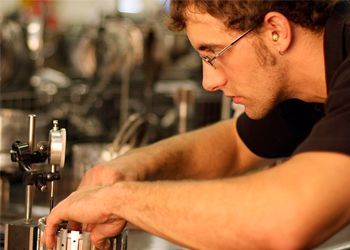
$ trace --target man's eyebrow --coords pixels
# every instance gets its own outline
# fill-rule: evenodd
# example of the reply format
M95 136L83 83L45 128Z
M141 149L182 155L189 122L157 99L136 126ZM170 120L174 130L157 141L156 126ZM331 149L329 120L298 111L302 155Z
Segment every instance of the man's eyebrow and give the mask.
M222 47L222 45L210 43L202 43L204 44L200 44L196 49L199 51L204 51L211 50L213 51Z

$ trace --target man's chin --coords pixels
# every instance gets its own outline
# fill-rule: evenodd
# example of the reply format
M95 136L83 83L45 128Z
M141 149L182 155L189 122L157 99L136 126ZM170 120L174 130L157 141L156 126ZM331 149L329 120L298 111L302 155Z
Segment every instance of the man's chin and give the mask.
M248 108L245 109L245 113L250 119L254 120L258 120L262 119L268 115L266 114L270 113L267 111L263 112L265 111L259 110L260 111L255 110L251 110Z

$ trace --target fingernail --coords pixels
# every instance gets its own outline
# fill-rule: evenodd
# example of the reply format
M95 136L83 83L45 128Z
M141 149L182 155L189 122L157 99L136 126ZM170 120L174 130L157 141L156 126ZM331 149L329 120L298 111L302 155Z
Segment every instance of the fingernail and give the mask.
M99 242L94 246L98 249L109 249L111 245L111 242L108 240L103 240Z

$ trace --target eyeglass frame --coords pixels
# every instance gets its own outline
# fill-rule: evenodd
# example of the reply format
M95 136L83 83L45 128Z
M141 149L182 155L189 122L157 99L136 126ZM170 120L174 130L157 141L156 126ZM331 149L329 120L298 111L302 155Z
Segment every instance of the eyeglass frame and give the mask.
M241 39L245 36L255 28L255 26L254 26L243 33L235 39L229 44L221 50L218 52L214 54L215 55L211 57L207 56L201 56L200 54L201 59L205 62L211 66L215 69L217 69L216 68L212 62L220 56L235 44Z

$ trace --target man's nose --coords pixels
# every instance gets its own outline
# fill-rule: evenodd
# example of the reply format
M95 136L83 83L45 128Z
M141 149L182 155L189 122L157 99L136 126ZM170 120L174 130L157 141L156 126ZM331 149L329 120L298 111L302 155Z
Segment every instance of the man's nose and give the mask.
M202 68L203 72L203 77L202 84L203 88L207 90L208 91L213 91L222 90L226 82L226 79L223 73L220 69L216 69L213 67L204 63Z

